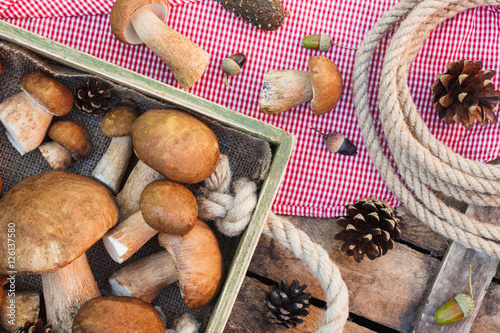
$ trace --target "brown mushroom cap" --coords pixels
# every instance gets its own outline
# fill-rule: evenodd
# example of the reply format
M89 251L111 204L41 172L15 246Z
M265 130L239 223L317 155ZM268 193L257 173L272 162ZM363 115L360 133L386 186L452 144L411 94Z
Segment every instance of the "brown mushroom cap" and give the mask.
M75 160L81 160L90 154L92 148L91 137L86 128L81 124L77 122L69 120L63 120L55 123L51 125L48 131L48 136L53 140L63 147L67 149Z
M73 94L70 89L48 74L40 71L34 71L24 75L21 79L20 84L21 89L24 91L37 103L46 111L51 114L57 116L63 116L69 113L73 107L74 99Z
M308 63L310 70L311 81L313 92L313 98L311 101L311 109L314 114L321 115L327 113L336 106L341 96L343 87L343 81L342 76L337 66L325 56L314 56L309 58Z
M165 21L168 14L168 10L169 8L167 0L117 0L113 6L110 15L110 21L112 32L118 40L126 44L142 44L142 41L135 31L130 21L130 17L137 9L147 5L149 5L151 11L157 15L161 21Z
M211 300L216 297L222 283L223 268L222 257L217 240L209 226L198 218L192 230L183 236L159 233L159 243L172 255L177 272L185 303L188 308L196 309L205 305Z
M115 200L111 193L101 184L89 178L71 173L52 171L31 176L24 179L8 191L0 200L0 227L7 231L11 228L15 229L16 241L16 260L15 269L19 275L30 273L39 274L56 270L65 266L80 256L103 236L107 230L114 226L118 220L118 208ZM7 239L8 232L2 232L0 236L0 275L12 270L8 263L9 249Z
M103 134L109 137L118 137L131 135L130 134L131 129L134 122L140 115L140 114L131 103L124 103L118 105L105 114L102 119L100 128Z
M134 333L138 332L159 333L164 333L165 329L159 313L155 310L153 306L146 302L133 297L115 296L105 296L92 299L87 302L81 307L76 316L73 323L72 332L77 333L105 332L110 333Z
M141 194L140 201L141 212L145 222L152 228L161 232L179 235L184 235L193 228L198 214L198 207L196 199L192 192L185 187L175 182L167 180L159 180L151 183L146 186Z
M169 110L150 110L139 117L134 123L132 130L133 146L136 154L143 162L169 179L181 183L196 183L203 180L213 173L218 163L220 153L217 138L213 132L203 122L184 112L168 109Z

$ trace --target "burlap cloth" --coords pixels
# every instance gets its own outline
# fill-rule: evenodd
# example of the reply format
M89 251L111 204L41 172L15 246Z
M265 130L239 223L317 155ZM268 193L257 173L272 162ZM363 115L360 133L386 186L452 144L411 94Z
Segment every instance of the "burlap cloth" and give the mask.
M219 141L221 153L228 156L234 180L244 176L259 183L265 178L272 156L272 148L269 143L205 118L198 117L213 130ZM19 92L19 83L22 76L29 71L40 69L50 73L72 90L84 84L88 79L97 77L65 67L43 58L14 44L0 41L0 54L4 69L4 73L0 75L0 101ZM4 183L4 192L28 176L52 170L37 149L23 156L12 147L2 127L0 134L0 176ZM99 131L101 118L85 115L75 107L67 116L60 118L54 117L53 122L63 119L70 119L82 123L91 134L93 145L92 153L83 161L74 161L66 171L90 177L94 168L107 148L110 140ZM205 328L215 304L215 300L200 310L191 310L185 307L181 297L178 283L174 283L162 291L152 304L160 306L167 316L169 328L172 324L173 320L186 312L193 314L196 319L202 323L201 330ZM103 295L111 294L107 279L121 267L109 257L101 240L87 251L87 256L95 278ZM135 101L142 113L150 109L172 107L183 109L182 107L158 101L128 88L103 80L110 84L113 98L113 105L126 98ZM211 225L217 237L223 256L226 273L241 237L224 237ZM40 275L18 277L16 281L17 291L42 291ZM122 265L126 265L144 256L161 250L155 236L137 253ZM187 186L196 194L198 185ZM129 172L137 160L134 156L131 162Z

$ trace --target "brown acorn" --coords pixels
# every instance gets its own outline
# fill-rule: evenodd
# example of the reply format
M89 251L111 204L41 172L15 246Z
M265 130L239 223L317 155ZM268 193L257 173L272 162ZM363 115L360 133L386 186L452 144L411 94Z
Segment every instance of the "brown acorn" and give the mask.
M357 149L355 145L348 139L344 137L341 133L334 132L327 134L321 132L315 128L311 127L315 131L324 136L326 146L331 152L340 154L350 156L357 154Z
M235 76L239 74L241 69L244 65L246 62L246 56L242 53L236 53L223 60L221 65L224 73L225 73L225 83L228 87L232 88L227 82L227 76Z

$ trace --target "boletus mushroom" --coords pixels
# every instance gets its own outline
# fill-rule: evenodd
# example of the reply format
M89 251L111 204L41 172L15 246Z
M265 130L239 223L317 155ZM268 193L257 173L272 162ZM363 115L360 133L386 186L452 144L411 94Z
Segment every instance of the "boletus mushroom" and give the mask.
M86 258L85 251L100 239L106 231L115 225L118 219L118 208L113 196L104 186L94 180L80 175L63 172L52 171L27 177L10 189L0 200L0 227L9 232L0 233L0 274L8 275L41 274L47 319L56 332L70 332L74 316L82 304L90 299L101 296ZM16 243L16 258L15 263L10 262L8 234L15 234Z
M112 138L110 144L98 163L92 174L94 178L106 185L114 194L118 193L120 184L128 166L132 153L132 140L130 133L133 123L140 115L136 108L135 104L131 101L126 100L120 103L104 115L100 127L103 134Z
M81 124L75 121L69 120L64 120L55 123L50 126L48 132L48 137L54 141L42 143L38 148L43 156L55 172L56 171L63 171L70 165L72 158L76 160L81 160L88 156L91 153L92 147L91 137L87 129Z
M178 280L180 285L185 304L189 308L196 309L203 306L216 297L222 283L223 269L222 257L217 240L208 225L198 218L193 228L187 233L183 235L175 235L163 233L159 233L159 243L168 251L161 251L157 253L140 259L114 273L110 279L113 293L125 296L138 297L146 301L152 301L164 287Z
M0 105L0 120L5 127L8 139L18 152L23 155L37 148L43 140L52 120L53 116L62 116L67 114L71 111L74 101L73 95L71 90L50 75L40 71L34 71L24 75L21 79L20 84L21 92L6 99Z
M145 44L157 55L161 58L172 72L182 88L187 90L200 79L208 65L210 57L208 53L202 49L193 42L181 34L167 26L164 22L168 13L168 1L164 0L117 0L112 8L110 18L112 32L116 37L120 41L127 44Z
M260 103L260 108L263 113L275 114L283 112L310 101L311 111L319 116L332 110L337 104L341 96L343 87L343 80L340 72L337 66L325 56L314 56L309 58L308 64L310 72L295 70L277 70L269 71L265 76Z
M40 293L32 291L18 291L12 292L7 289L3 289L3 300L0 305L0 326L8 332L15 332L16 329L23 326L26 321L34 322L39 318L40 310L40 301L41 297ZM12 312L13 308L15 312Z
M193 227L198 214L198 207L196 199L192 192L182 185L168 180L157 180L147 185L142 192L140 199L140 210L123 221L118 225L110 230L103 236L103 240L105 247L112 258L116 262L121 263L129 258L149 240L159 232L165 232L177 235L183 235L190 231Z
M105 332L110 333L134 333L138 332L159 333L164 333L165 329L159 313L148 303L136 298L115 296L105 296L92 299L88 301L81 307L76 316L72 326L72 332L75 333Z

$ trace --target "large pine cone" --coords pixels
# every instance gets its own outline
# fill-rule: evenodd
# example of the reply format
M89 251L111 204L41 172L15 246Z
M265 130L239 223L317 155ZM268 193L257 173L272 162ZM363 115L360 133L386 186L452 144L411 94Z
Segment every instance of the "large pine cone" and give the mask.
M365 198L358 201L353 205L349 203L346 207L348 216L339 218L337 223L345 229L335 235L334 239L345 241L340 250L353 258L358 262L362 261L364 254L371 260L386 254L388 250L392 249L394 245L394 240L400 239L400 231L398 228L399 219L395 217L393 208L388 208L385 202L375 199Z
M265 302L268 309L267 316L268 321L273 324L279 324L290 328L300 324L303 322L302 318L308 315L310 313L305 309L310 306L309 301L311 294L302 292L306 289L307 285L300 286L298 280L294 279L292 283L289 286L284 278L277 286L273 285L265 295Z
M444 119L446 124L450 124L454 122L460 122L465 128L470 129L473 125L476 119L481 126L486 126L489 122L496 124L498 120L495 113L498 109L492 105L500 103L500 91L496 91L491 81L496 71L491 70L481 71L483 64L481 61L459 60L448 65L445 73L437 75L437 80L432 86L432 90L434 95L433 102L434 107L438 112L440 119Z
M45 325L41 319L39 319L33 323L29 321L26 322L23 326L23 327L18 328L12 333L48 333L52 332L51 325Z
M102 116L106 111L110 109L111 105L111 92L107 83L98 80L90 79L84 85L80 87L75 90L75 96L76 94L75 102L76 106L86 114L96 116Z

